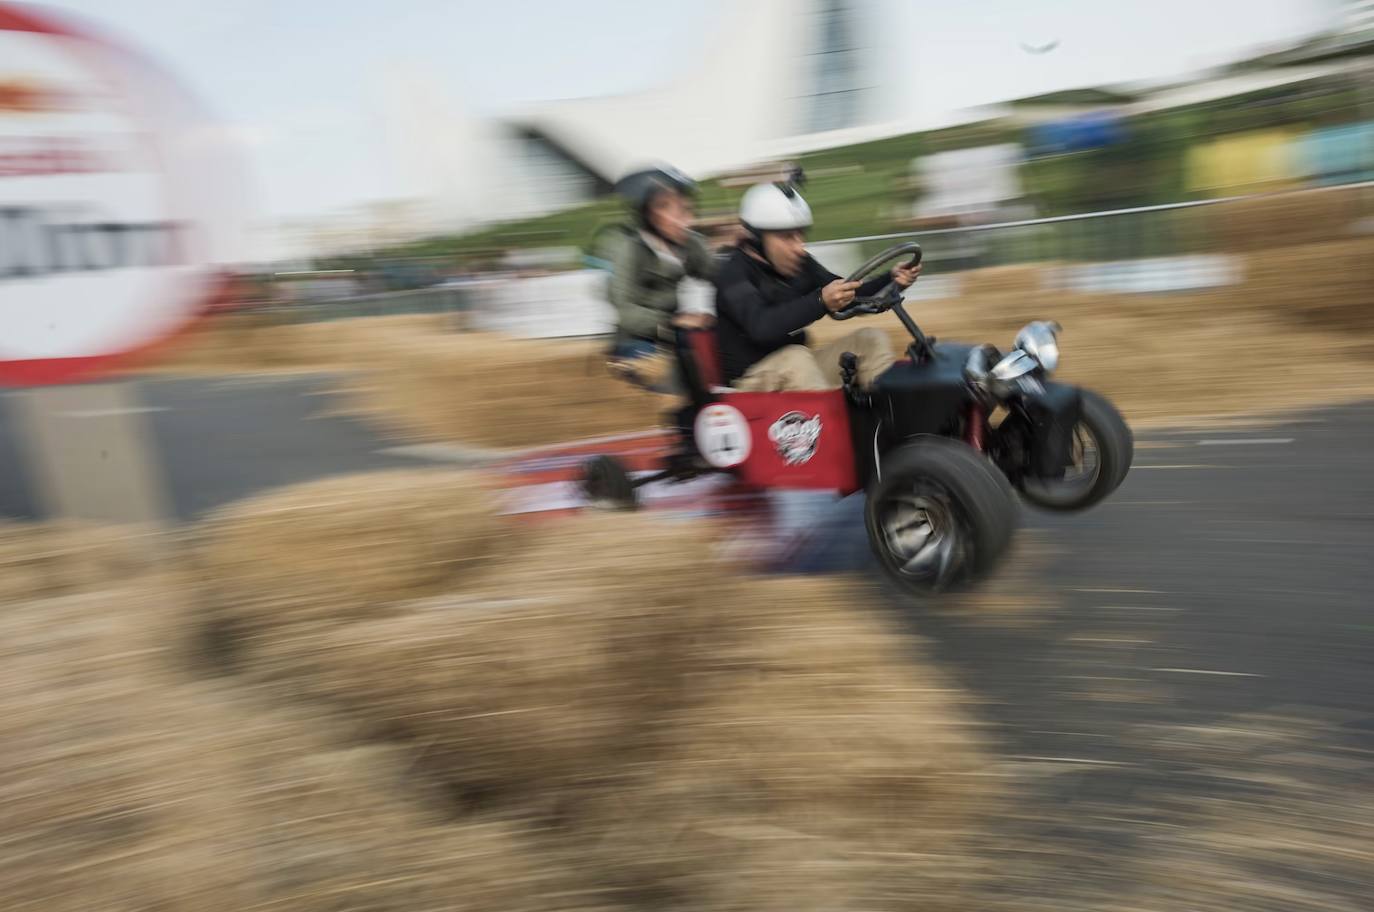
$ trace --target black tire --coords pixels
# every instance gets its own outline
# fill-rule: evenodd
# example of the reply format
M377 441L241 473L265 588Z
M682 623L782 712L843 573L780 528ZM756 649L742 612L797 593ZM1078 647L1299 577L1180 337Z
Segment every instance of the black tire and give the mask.
M864 518L871 547L886 575L902 590L910 594L927 595L971 586L987 576L1006 552L1017 524L1018 508L1014 492L1003 474L987 459L961 441L932 437L905 445L882 456L880 477L869 486Z
M1040 508L1058 512L1073 512L1085 510L1097 504L1116 490L1127 476L1133 460L1133 434L1122 416L1109 400L1089 390L1081 390L1082 413L1075 431L1076 438L1075 447L1085 452L1090 445L1096 452L1096 467L1092 474L1079 478L1045 482L1028 478L1022 481L1021 492L1026 500Z
M593 506L612 509L632 510L637 507L636 489L622 463L613 457L602 455L591 458L583 464L582 484L584 493Z

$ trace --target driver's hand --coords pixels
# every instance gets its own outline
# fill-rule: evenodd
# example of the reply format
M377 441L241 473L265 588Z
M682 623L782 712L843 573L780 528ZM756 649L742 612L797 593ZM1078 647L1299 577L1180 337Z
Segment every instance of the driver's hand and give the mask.
M821 292L821 298L826 308L832 313L843 309L852 302L861 283L857 282L847 282L837 279L824 286Z
M893 280L899 287L904 289L910 287L915 282L922 272L923 264L918 263L914 266L906 265L899 265L893 268L891 275Z

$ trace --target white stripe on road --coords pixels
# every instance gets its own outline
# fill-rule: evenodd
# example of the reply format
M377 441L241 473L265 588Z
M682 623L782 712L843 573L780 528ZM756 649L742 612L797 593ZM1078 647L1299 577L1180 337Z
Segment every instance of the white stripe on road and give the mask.
M1010 759L1022 761L1079 764L1117 767L1133 765L1125 762L1083 758L1028 755L1011 755Z
M1175 607L1151 606L1103 606L1097 610L1130 611L1161 612L1177 612L1183 609Z
M1214 670L1175 668L1152 668L1148 670L1154 672L1219 676L1242 677L1263 677L1263 675L1247 673Z
M1118 645L1146 645L1153 644L1153 640L1141 638L1115 637L1099 637L1076 636L1068 638L1067 642L1076 643Z
M1234 439L1205 439L1198 442L1197 446L1247 445L1277 445L1293 443L1295 438L1238 438Z
M1069 591L1088 593L1120 593L1143 594L1165 594L1160 590L1141 589L1129 588L1074 588Z

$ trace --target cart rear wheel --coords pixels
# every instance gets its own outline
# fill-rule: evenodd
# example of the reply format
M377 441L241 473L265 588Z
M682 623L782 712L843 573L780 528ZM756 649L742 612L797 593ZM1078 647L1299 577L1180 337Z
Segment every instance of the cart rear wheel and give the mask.
M592 505L610 509L633 510L637 505L636 489L623 464L612 456L595 456L584 464L582 484L584 493Z

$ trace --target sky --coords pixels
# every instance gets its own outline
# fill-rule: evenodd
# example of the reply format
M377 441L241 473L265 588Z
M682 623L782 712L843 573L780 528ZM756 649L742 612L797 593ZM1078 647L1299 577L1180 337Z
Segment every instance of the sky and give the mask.
M425 73L453 103L478 115L495 114L525 102L643 90L687 70L713 36L727 4L749 0L402 0L54 0L50 5L91 19L161 60L222 122L224 136L237 145L250 173L255 207L265 220L315 216L371 200L407 197L422 192L398 165L394 139L386 134L396 72ZM1301 37L1331 22L1333 0L870 0L878 23L871 37L886 61L882 88L896 116L915 125L937 125L967 107L1054 89L1169 78L1242 56L1249 49ZM1032 57L1019 46L1060 40L1054 52Z

